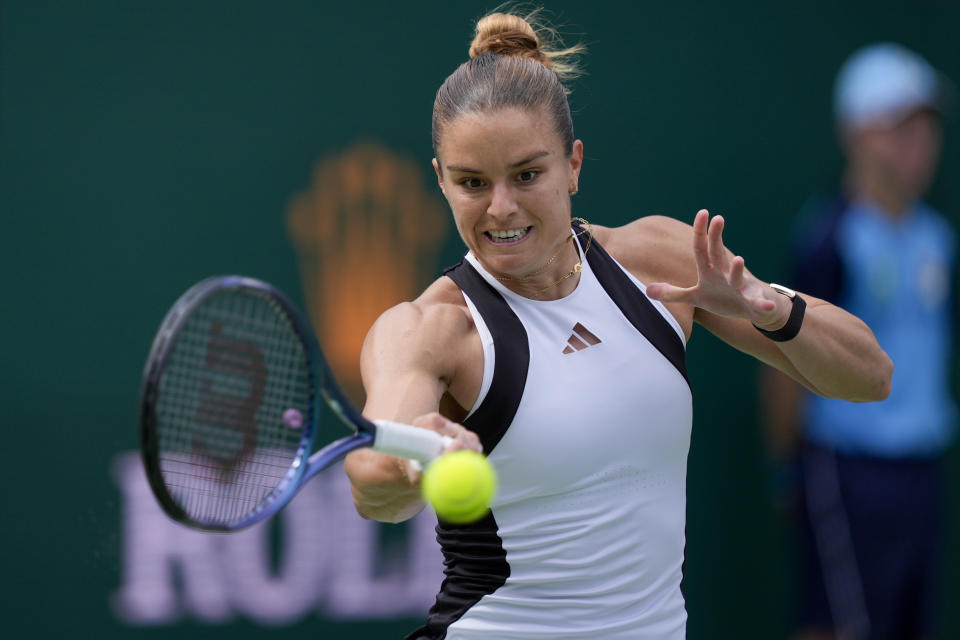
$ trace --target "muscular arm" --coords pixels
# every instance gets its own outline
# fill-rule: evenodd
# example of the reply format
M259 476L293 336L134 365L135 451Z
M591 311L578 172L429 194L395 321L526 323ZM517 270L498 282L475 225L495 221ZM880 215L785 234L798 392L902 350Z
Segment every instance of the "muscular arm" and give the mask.
M480 449L476 436L437 413L441 400L455 371L460 342L470 323L462 312L453 306L413 302L401 304L387 311L375 324L366 338L361 355L361 369L367 400L363 412L369 419L382 418L435 430L457 438L448 450L466 447ZM404 460L366 449L350 452L345 461L345 469L350 481L355 505L359 514L365 518L388 522L400 522L415 516L424 506L419 487L419 475Z
M808 302L800 334L786 342L772 342L757 331L749 319L725 317L700 309L695 313L696 320L707 329L733 346L784 372L815 393L827 397L860 402L883 400L889 395L893 365L886 353L881 349L869 327L858 318L823 300L798 292ZM778 328L785 323L790 311L790 300L774 292L767 297L777 305L776 312L782 320L770 323L769 327Z
M790 300L774 291L745 268L743 261L725 248L722 241L723 222L718 217L708 224L709 215L701 211L693 227L668 218L645 219L624 228L627 242L647 249L656 246L654 263L637 267L645 274L650 297L692 309L687 315L726 342L785 373L812 391L824 396L856 401L883 400L889 393L893 365L865 323L840 308L801 292L808 305L800 333L788 342L773 342L757 331L752 324L773 330L785 324L791 309Z

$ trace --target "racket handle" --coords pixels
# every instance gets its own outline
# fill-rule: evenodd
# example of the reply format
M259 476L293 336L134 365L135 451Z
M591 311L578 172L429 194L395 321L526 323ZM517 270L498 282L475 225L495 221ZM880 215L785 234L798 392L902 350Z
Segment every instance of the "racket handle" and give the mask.
M386 454L409 459L423 463L427 463L440 456L443 451L452 440L449 436L445 436L430 430L385 420L378 419L373 421L377 427L375 438L372 448Z

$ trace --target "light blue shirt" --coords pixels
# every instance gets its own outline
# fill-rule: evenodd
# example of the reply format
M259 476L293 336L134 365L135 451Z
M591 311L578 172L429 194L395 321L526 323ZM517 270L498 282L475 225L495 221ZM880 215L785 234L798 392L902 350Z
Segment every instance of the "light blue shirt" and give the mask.
M955 235L946 220L927 205L919 204L897 221L865 203L852 203L836 222L833 241L842 267L842 284L839 305L866 322L895 365L890 396L883 402L856 403L811 396L806 415L806 436L810 441L848 453L888 457L912 457L935 455L951 442L955 428L956 408L950 386L953 323L951 281L955 252Z

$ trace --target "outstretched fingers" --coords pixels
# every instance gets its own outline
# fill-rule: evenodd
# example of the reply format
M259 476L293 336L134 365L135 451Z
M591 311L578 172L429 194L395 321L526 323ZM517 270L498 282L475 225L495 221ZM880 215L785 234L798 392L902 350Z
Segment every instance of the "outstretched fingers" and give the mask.
M737 290L743 292L745 291L745 260L740 256L735 256L731 261L731 267L729 281L732 287ZM763 297L762 294L757 293L754 287L750 295L742 294L751 306L758 312L768 312L776 308L776 303Z
M702 209L697 212L693 224L693 251L698 273L698 285L691 287L681 287L663 282L647 284L646 293L648 297L663 302L674 302L696 304L696 294L705 275L709 273L713 268L711 257L709 234L710 218L708 210Z
M693 225L693 248L698 270L701 274L707 272L711 267L708 245L708 236L709 212L704 209L697 212Z
M731 261L730 266L729 281L733 287L739 290L743 285L744 280L745 260L740 256L735 256Z
M710 222L707 235L708 252L710 261L713 267L724 274L728 269L728 258L726 249L723 242L723 231L725 224L725 219L720 215L716 215Z

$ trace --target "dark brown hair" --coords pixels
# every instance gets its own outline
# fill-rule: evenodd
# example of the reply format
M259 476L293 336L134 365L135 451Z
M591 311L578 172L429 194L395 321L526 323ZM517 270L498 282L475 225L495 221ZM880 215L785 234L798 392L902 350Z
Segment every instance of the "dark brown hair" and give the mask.
M574 58L586 49L580 44L566 48L553 48L557 33L548 26L535 22L538 10L524 17L507 13L492 13L477 21L475 36L469 50L470 59L459 66L444 82L437 93L434 105L432 131L433 150L436 156L444 128L462 114L483 112L512 107L530 110L545 108L552 117L567 154L572 153L574 138L572 120L564 81L580 75Z

